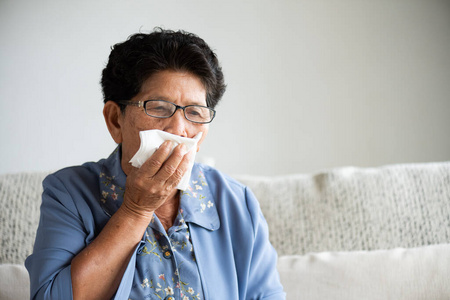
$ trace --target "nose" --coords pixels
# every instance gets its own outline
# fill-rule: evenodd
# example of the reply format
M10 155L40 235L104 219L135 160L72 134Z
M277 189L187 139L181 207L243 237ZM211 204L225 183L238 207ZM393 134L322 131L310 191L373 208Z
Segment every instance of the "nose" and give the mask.
M177 109L173 116L167 119L166 118L167 122L164 131L177 135L184 137L187 137L187 122L190 122L184 117L184 113L182 109Z

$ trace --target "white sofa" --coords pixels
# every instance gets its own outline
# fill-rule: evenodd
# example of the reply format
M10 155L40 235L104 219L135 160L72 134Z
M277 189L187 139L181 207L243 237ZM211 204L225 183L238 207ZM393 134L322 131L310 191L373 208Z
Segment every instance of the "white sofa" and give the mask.
M322 300L327 299L364 300L379 299L438 300L450 299L450 162L393 165L376 168L339 168L311 174L300 174L272 177L238 176L238 180L251 187L259 201L270 228L270 238L279 255L278 268L288 299ZM13 300L28 299L29 288L28 275L23 266L24 260L31 252L39 216L40 195L42 191L41 182L47 173L19 173L0 175L0 226L0 300Z

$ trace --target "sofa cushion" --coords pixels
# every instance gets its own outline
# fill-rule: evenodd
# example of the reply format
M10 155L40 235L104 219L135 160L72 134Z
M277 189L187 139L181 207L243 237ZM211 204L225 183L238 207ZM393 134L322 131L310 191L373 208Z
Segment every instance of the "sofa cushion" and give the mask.
M321 300L326 299L341 300L384 300L388 299L403 300L445 300L450 299L450 287L449 283L450 273L450 244L442 244L409 249L401 249L349 252L328 252L308 254L303 256L285 256L279 258L278 267L282 283L287 293L287 299Z
M238 180L250 187L257 197L269 225L271 242L280 255L300 255L312 252L335 251L352 251L390 249L399 247L410 248L450 242L450 162L395 165L374 168L361 168L347 167L324 171L316 174L300 174L272 177L238 176Z
M30 298L30 286L28 273L24 265L20 264L0 264L0 300L25 300Z
M39 220L39 207L41 202L42 186L42 182L44 178L48 173L37 172L35 173L26 173L8 174L0 175L0 212L0 238L1 242L0 247L0 263L14 263L23 264L26 257L31 254L34 242L37 227Z

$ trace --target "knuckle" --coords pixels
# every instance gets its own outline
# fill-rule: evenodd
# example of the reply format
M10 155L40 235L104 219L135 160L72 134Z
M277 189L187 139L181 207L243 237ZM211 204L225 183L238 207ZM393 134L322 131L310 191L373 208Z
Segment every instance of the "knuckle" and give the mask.
M169 174L173 174L176 170L176 169L173 165L169 164L166 164L164 167L164 171Z
M173 175L176 179L180 180L183 176L184 174L184 170L183 170L179 168L177 169L176 169Z
M141 188L145 185L145 182L143 178L142 177L138 177L134 179L134 184L132 184L136 187Z
M149 163L151 168L159 169L161 167L162 163L159 159L150 159Z
M152 185L153 186L149 187L148 191L147 189L148 194L153 195L158 195L159 191L158 187L157 189L156 186Z
M167 193L169 193L173 190L174 186L175 185L169 184L164 186L164 191Z
M154 198L164 197L163 196L162 188L164 187L164 180L156 179L152 182L152 184L148 186L147 190L147 194Z
M184 153L180 151L174 151L172 155L175 156L176 159L181 160L183 159Z

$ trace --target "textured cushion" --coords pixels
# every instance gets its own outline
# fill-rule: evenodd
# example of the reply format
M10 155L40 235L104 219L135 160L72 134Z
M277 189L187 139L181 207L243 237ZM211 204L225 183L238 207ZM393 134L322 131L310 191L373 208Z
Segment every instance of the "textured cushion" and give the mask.
M272 177L239 176L238 179L252 189L257 197L269 225L271 242L278 251L279 255L289 255L328 251L351 251L389 249L398 247L409 248L450 242L450 162L396 165L375 168L360 168L346 167L310 175L295 175Z
M42 187L42 182L44 178L48 173L19 173L17 174L0 175L0 238L1 242L0 247L0 263L8 263L23 264L25 259L32 251L37 227L39 220L39 209L41 201Z
M450 299L450 244L445 244L409 249L401 249L355 252L328 252L309 254L302 256L290 256L280 257L278 267L282 283L287 293L287 299L322 300L326 299L341 300L384 300L388 299L403 300L445 300Z
M30 298L30 287L28 273L24 265L20 264L0 264L0 300L25 300Z
M272 177L239 176L238 179L252 188L259 201L270 228L270 239L280 255L301 255L309 252L375 250L402 247L407 248L450 242L450 162L438 163L395 165L378 168L343 168L330 170L315 174L302 174ZM0 263L23 263L26 257L31 253L39 217L42 188L41 182L48 173L21 173L0 175L0 241Z

